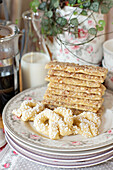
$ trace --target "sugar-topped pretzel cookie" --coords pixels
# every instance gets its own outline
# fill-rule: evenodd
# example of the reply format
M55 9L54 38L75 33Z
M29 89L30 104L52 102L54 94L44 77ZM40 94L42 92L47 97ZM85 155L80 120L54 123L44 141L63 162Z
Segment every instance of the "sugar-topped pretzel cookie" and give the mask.
M90 121L96 124L97 127L99 127L101 122L100 118L96 113L90 112L83 112L78 116L85 118Z
M81 114L77 116L74 116L74 124L72 128L73 135L74 134L79 134L86 137L93 137L98 135L99 133L97 124L94 123L94 121L92 121L82 116L81 115Z
M98 94L101 98L102 94L103 96L106 89L104 85L102 84L101 83L100 87L90 87L80 86L76 85L78 86L72 85L71 84L69 85L64 83L50 82L48 85L48 87L52 88L56 88L60 89L67 90L74 92L84 92L90 94Z
M21 117L23 112L26 110L30 109L32 106L32 108L36 106L36 101L32 100L26 100L22 102L20 108L16 109L13 110L12 113L19 117Z
M48 72L49 75L54 76L69 77L79 79L90 81L99 82L99 83L103 83L105 79L105 76L97 76L85 74L82 73L70 72L59 70L61 71L57 70L50 69Z
M89 124L85 122L84 121L82 118L75 117L74 122L74 124L72 130L73 134L75 135L79 134L85 137L93 137L90 130Z
M82 73L90 75L103 76L105 76L107 74L108 70L106 68L102 67L95 66L91 65L79 65L74 63L60 62L53 60L55 61L48 62L50 63L46 64L45 68L48 69L61 70L69 72Z
M33 120L35 115L36 114L37 114L43 110L44 109L44 105L40 102L36 102L35 100L27 100L23 101L20 107L20 108L13 110L12 113L19 117L22 117L20 118L24 121Z
M56 139L60 138L59 135L65 136L68 135L72 134L72 131L71 130L65 122L64 124L64 122L60 116L53 111L51 110L46 108L45 110L44 110L36 116L34 121L34 125L37 130L37 131L49 136L51 140L52 139ZM52 134L52 129L51 130L51 132L49 132L50 128L53 128L54 128L53 131L54 134ZM56 126L54 125L55 122ZM52 123L53 121L54 123ZM50 122L50 126L49 124Z
M66 107L56 107L58 108L54 109L54 112L63 117L63 119L66 124L68 124L69 129L72 125L73 123L73 114L71 110L69 109L64 108Z
M47 81L55 82L58 83L62 83L70 85L70 84L73 85L83 86L90 87L100 87L100 83L98 82L89 81L85 80L81 80L73 78L67 77L53 76L47 75L45 79Z
M64 102L62 103L73 105L73 104L77 104L82 105L91 106L95 108L95 107L100 108L104 100L102 97L100 100L93 100L82 98L78 98L65 96L53 95L49 93L45 93L44 98L45 99L51 101L49 100L53 101Z
M59 123L49 120L49 135L50 139L60 139L60 134L58 124Z
M48 87L46 91L46 93L48 93L54 95L66 96L71 97L81 98L93 100L100 100L102 96L97 94L94 94L90 93L90 94L83 92L75 92L67 90L60 89L52 87Z

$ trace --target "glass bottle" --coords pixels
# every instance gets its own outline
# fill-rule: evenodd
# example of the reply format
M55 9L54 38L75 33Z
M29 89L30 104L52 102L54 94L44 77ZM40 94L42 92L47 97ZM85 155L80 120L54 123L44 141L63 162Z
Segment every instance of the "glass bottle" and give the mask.
M24 19L25 37L25 42L24 46L23 55L21 60L22 72L23 90L28 88L38 86L36 85L41 85L45 83L46 83L45 78L47 71L45 71L45 65L50 59L48 51L46 47L45 42L41 34L40 33L40 28L41 24L40 24L42 13L38 13L38 18L34 20L32 16L33 15L32 11L28 10L30 11L25 11L22 15L23 21Z

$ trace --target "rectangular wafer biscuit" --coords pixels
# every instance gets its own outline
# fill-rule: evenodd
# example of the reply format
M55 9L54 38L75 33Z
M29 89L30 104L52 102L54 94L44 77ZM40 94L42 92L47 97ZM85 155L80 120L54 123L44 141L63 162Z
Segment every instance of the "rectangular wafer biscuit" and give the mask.
M100 83L96 82L89 81L76 79L74 78L67 78L63 77L53 76L47 75L45 79L47 81L55 82L59 83L63 83L67 84L71 85L69 84L74 85L82 86L91 87L100 87Z
M74 104L72 105L61 102L55 101L50 100L50 101L45 99L41 102L44 104L49 105L56 107L60 106L61 108L61 106L64 107L72 109L74 109L86 111L96 112L100 109L98 108L96 108L89 106Z
M93 88L83 86L79 86L69 85L63 83L61 84L62 83L50 82L48 85L48 87L52 87L53 88L58 87L56 88L66 90L73 91L73 93L76 92L84 92L90 94L97 94L101 96L104 95L105 90L106 90L105 86L101 84L100 87L96 88L98 87L91 87Z
M70 105L77 104L82 105L91 106L95 108L95 107L100 108L104 100L102 97L100 100L93 100L81 98L77 98L73 97L75 98L66 96L53 95L48 93L45 93L44 98L44 99L49 100L62 102Z
M80 65L73 63L60 62L56 61L52 61L50 62L47 64L46 64L45 68L48 69L61 70L69 72L82 73L90 75L103 76L105 76L107 74L108 70L106 68L102 67L95 66L89 65Z
M105 78L104 76L97 76L80 73L77 73L64 71L54 70L50 69L48 72L49 75L54 76L55 75L56 76L67 77L79 79L84 80L97 82L102 83L104 82Z
M82 98L94 100L100 100L102 96L102 95L95 94L91 94L90 92L90 94L83 92L75 92L67 90L60 89L52 87L48 87L47 91L45 92L47 93L56 95L67 96L71 97Z

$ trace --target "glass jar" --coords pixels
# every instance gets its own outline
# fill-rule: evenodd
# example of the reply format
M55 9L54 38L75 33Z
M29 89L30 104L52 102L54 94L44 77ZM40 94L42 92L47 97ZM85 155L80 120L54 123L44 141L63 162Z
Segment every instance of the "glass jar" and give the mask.
M37 19L34 20L32 15L33 15L32 11L28 10L30 11L25 11L22 15L23 21L24 19L25 37L25 41L23 53L21 62L22 74L23 90L33 87L40 86L38 85L43 85L46 83L45 78L47 71L45 68L45 64L49 62L50 60L49 54L47 48L46 48L44 40L41 34L40 33L40 26L41 16L44 14L42 13L37 13ZM35 24L38 24L38 27L36 27L36 25Z
M20 55L19 54L18 39L20 35L19 30L15 25L11 24L4 26L1 23L0 26L0 113L2 113L4 107L7 102L15 95L19 92L19 59Z

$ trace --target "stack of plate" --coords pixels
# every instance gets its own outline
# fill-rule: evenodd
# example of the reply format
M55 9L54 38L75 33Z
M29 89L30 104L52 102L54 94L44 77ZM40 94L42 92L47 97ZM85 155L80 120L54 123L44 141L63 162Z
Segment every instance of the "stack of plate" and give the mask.
M23 156L37 163L49 166L64 168L75 168L86 167L96 165L105 162L113 157L113 92L107 90L104 99L105 99L104 104L105 109L104 113L102 117L102 121L100 129L100 134L93 138L85 138L79 135L71 136L73 135L64 137L59 140L52 140L45 136L37 132L33 126L33 122L24 122L19 118L12 114L12 110L20 106L23 100L34 98L32 99L42 100L44 94L47 87L39 87L37 88L29 89L19 94L13 98L9 101L4 109L3 114L3 121L6 133L6 139L10 146L16 151Z

